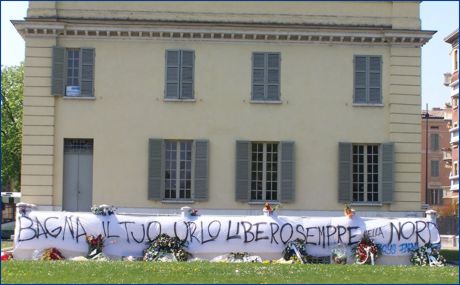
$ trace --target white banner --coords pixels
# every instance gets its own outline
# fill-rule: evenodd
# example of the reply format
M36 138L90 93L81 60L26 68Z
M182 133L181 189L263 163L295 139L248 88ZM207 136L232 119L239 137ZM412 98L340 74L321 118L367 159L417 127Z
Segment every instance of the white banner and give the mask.
M313 217L309 218L284 216L196 216L189 217L171 216L145 216L119 215L103 216L86 213L32 211L22 216L18 213L15 232L15 251L19 252L54 247L64 251L72 252L76 255L86 255L88 248L85 236L102 234L105 238L103 253L108 256L115 257L131 256L140 257L150 242L163 233L188 241L189 245L187 250L196 257L212 257L231 252L245 252L261 256L281 257L281 253L288 242L299 238L306 241L308 253L313 256L329 256L332 248L340 243L349 246L357 245L365 232L380 247L382 255L395 256L408 256L412 250L428 242L439 243L440 237L436 224L425 218L404 218L396 219L348 217L337 217L329 218Z

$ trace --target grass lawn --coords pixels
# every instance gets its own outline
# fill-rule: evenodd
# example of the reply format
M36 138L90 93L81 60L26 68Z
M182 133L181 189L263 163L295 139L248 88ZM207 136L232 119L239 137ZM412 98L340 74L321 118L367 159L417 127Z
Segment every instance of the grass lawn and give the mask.
M458 283L459 273L458 267L441 267L433 268L427 267L405 266L335 265L267 264L245 263L235 264L200 262L178 263L165 263L114 261L107 262L95 261L8 261L2 263L2 283L342 283Z

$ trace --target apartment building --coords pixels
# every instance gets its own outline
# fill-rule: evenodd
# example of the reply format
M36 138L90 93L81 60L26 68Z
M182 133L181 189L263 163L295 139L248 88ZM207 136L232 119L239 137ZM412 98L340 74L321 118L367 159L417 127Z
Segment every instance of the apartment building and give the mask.
M459 155L458 150L459 133L458 116L458 97L459 93L458 86L459 85L458 80L458 28L444 39L445 42L451 45L451 49L450 53L452 64L452 71L445 74L445 80L444 85L450 88L452 111L452 122L450 126L450 150L452 158L449 162L451 170L450 173L450 191L449 196L455 199L458 206L459 175L459 163L458 159Z
M21 183L22 201L37 204L40 210L88 211L93 204L113 204L123 212L150 213L173 213L184 204L199 209L201 213L226 214L259 214L264 201L282 205L282 213L288 215L342 215L343 204L349 203L363 216L413 216L422 214L420 189L421 135L420 111L421 48L435 32L421 30L418 2L157 2L31 2L26 19L12 22L26 41L22 174Z
M447 106L444 108L433 108L429 110L422 111L421 118L422 118L421 129L421 148L422 156L421 163L422 167L421 172L421 197L422 203L439 210L441 207L450 202L443 198L449 198L450 186L450 175L449 160L451 160L450 143L451 136L448 127L451 122L451 109Z

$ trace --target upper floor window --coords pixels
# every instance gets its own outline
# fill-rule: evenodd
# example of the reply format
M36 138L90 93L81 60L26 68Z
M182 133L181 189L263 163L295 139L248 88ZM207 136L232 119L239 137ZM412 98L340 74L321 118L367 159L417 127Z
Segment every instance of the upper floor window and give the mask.
M439 161L437 160L431 160L431 176L434 177L438 177L439 175Z
M188 100L194 99L194 57L195 59L194 51L184 50L166 50L166 76L165 99Z
M435 133L431 134L430 133L430 138L431 144L430 142L431 148L432 151L436 151L439 150L439 134Z
M353 104L382 104L382 76L381 72L382 58L381 56L363 56L359 55L354 57L354 91Z
M442 205L443 201L443 189L429 189L429 193L428 202L430 205Z
M280 53L256 52L252 54L252 89L251 96L253 101L280 101Z
M56 46L53 47L52 68L52 95L74 97L94 97L94 80L95 58L95 48L67 48Z

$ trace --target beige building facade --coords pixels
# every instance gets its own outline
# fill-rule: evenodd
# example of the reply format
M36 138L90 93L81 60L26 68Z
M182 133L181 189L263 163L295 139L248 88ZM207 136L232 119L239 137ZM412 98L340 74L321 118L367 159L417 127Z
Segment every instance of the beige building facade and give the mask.
M308 215L342 214L343 203L350 203L359 212L368 216L402 216L421 215L420 183L421 141L420 111L421 97L421 48L435 32L421 30L418 2L134 2L51 2L31 2L25 21L14 21L15 27L26 41L22 175L21 181L22 201L37 204L40 209L86 211L94 204L111 204L126 212L151 213L173 213L185 205L200 209L201 213L234 214L258 214L264 202L281 203L283 214Z

